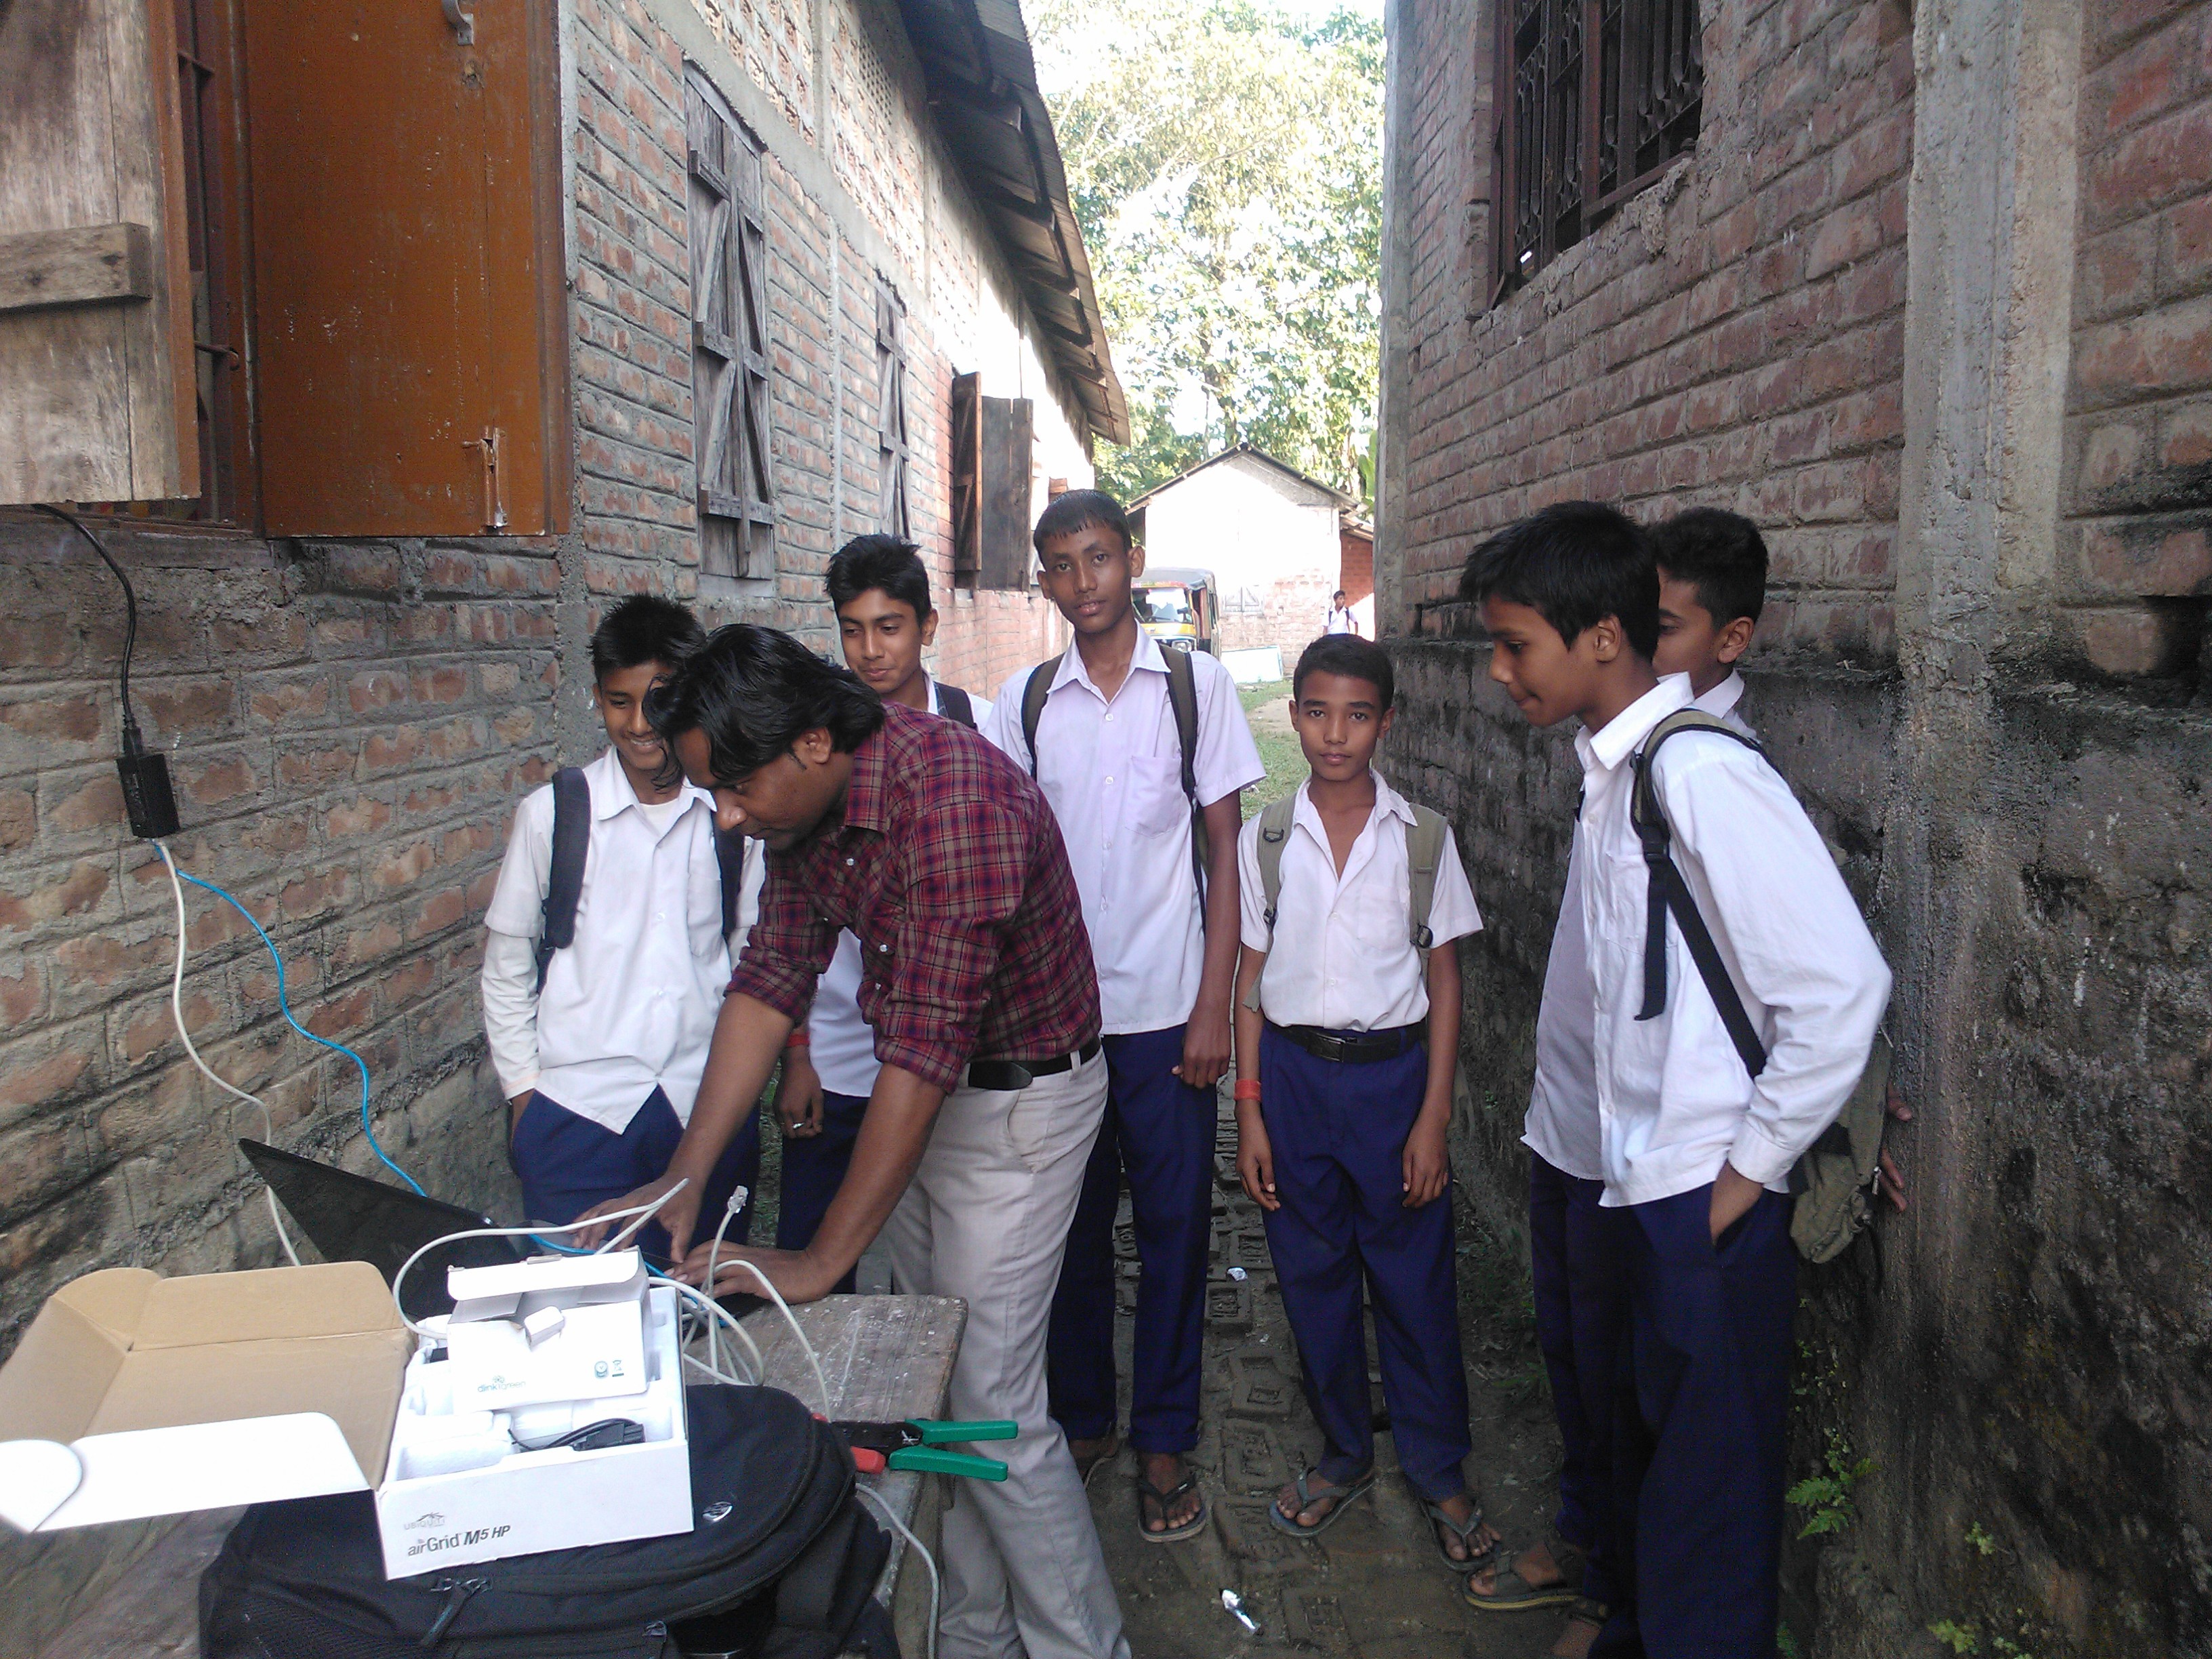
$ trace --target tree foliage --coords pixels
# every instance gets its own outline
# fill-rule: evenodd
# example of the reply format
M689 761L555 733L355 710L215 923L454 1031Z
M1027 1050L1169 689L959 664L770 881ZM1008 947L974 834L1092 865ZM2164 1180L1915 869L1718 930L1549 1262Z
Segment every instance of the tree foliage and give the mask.
M1130 497L1221 447L1246 441L1357 495L1376 398L1383 36L1377 22L1343 10L1314 26L1254 0L1041 0L1029 8L1037 58L1131 415L1133 442L1100 450L1101 484Z

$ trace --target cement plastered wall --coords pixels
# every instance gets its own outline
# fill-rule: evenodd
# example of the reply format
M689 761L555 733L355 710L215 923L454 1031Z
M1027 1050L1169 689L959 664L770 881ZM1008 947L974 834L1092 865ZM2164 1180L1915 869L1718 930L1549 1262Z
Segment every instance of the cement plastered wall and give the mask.
M1945 1653L1927 1626L1945 1620L1983 1653L2193 1655L2212 1651L2212 962L2203 938L2212 726L2203 691L2197 408L2212 380L2193 228L2212 185L2212 148L2199 142L2206 6L1921 2L1917 6L1717 4L1706 14L1706 127L1697 157L1522 291L1486 308L1486 65L1487 7L1395 6L1384 295L1385 396L1377 606L1405 677L1392 768L1454 817L1489 927L1467 948L1466 1087L1454 1144L1472 1194L1504 1224L1517 1219L1533 1027L1578 775L1565 734L1533 732L1486 681L1487 647L1449 594L1455 569L1482 532L1548 499L1596 494L1650 514L1690 500L1737 506L1768 528L1784 604L1754 647L1747 711L1836 854L1899 975L1890 1024L1917 1121L1893 1132L1913 1207L1837 1264L1806 1271L1792 1478L1818 1471L1832 1444L1872 1463L1844 1532L1790 1549L1787 1611L1802 1648L1836 1656Z

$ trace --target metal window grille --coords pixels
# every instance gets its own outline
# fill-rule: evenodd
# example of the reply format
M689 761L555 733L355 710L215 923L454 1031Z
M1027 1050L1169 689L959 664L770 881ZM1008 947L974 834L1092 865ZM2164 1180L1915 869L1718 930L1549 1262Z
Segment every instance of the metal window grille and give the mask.
M1493 70L1492 208L1492 300L1532 276L1697 143L1704 73L1698 0L1499 0Z
M910 540L910 514L908 496L909 427L904 305L891 285L879 276L877 282L876 362L878 374L879 524L884 532Z

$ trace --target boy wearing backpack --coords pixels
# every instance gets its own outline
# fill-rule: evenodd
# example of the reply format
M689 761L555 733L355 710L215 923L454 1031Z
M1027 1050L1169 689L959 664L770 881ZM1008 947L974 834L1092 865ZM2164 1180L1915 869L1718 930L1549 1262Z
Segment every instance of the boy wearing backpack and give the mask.
M1575 718L1585 780L1573 854L1583 874L1579 930L1589 974L1601 1200L1626 1277L1627 1328L1614 1457L1619 1553L1610 1617L1591 1652L1650 1653L1658 1659L1771 1659L1776 1638L1790 1334L1796 1292L1788 1175L1844 1107L1866 1067L1891 976L1816 830L1755 744L1692 704L1689 677L1656 673L1660 583L1644 533L1610 507L1572 501L1548 507L1476 550L1462 583L1494 642L1490 672L1534 726Z
M983 734L1036 777L1055 814L1074 874L1099 984L1110 1085L1109 1109L1088 1165L1052 1310L1048 1358L1052 1408L1086 1478L1117 1452L1112 1231L1123 1173L1128 1177L1141 1271L1135 1322L1130 1442L1139 1454L1139 1531L1148 1542L1174 1542L1202 1531L1208 1510L1184 1455L1197 1444L1205 1285L1210 1243L1217 1082L1229 1064L1238 892L1235 849L1241 791L1266 775L1230 676L1210 654L1164 650L1135 621L1131 585L1145 567L1119 503L1097 490L1076 490L1054 500L1034 529L1043 590L1071 623L1075 638L1065 654L1011 678L1001 690Z
M1358 635L1325 635L1305 648L1295 670L1291 712L1311 777L1243 828L1239 844L1242 902L1237 1097L1239 1178L1263 1215L1285 1309L1326 1444L1323 1457L1278 1495L1269 1522L1295 1537L1319 1534L1374 1482L1371 1419L1362 1313L1362 1278L1374 1310L1382 1381L1402 1470L1425 1508L1443 1564L1463 1571L1493 1540L1462 1475L1470 1442L1457 1318L1447 1131L1451 1114L1461 1006L1456 940L1482 925L1449 829L1437 813L1409 804L1371 769L1373 753L1393 720L1394 671L1386 651Z
M1568 1607L1567 1624L1551 1650L1553 1659L1583 1659L1609 1615L1616 1571L1613 1449L1614 1364L1625 1316L1624 1267L1601 1205L1603 1181L1591 981L1583 943L1582 857L1571 845L1565 890L1547 963L1537 1024L1535 1073L1522 1139L1530 1153L1528 1216L1533 1305L1564 1454L1553 1538L1504 1555L1472 1575L1464 1591L1469 1604L1489 1613ZM1688 676L1696 706L1753 738L1740 708L1745 684L1735 665L1747 647L1762 606L1768 555L1758 529L1746 518L1714 508L1691 508L1651 531L1661 586L1654 672Z
M717 836L711 797L683 780L645 716L647 694L704 635L685 606L655 596L633 596L609 611L590 638L595 696L611 747L588 767L567 769L521 801L489 908L481 988L489 1052L511 1109L511 1152L528 1220L557 1225L659 1175L686 1126L744 924L739 897L747 861L738 840ZM750 1119L718 1163L708 1187L707 1213L719 1217L732 1189L757 1184L759 1143L757 1119ZM639 1236L648 1253L665 1253L666 1234L651 1224ZM746 1217L732 1219L731 1237L742 1240Z
M775 1106L785 1138L776 1243L779 1249L800 1251L809 1244L844 1178L878 1071L872 1036L857 1003L863 972L859 940L848 928L840 932L835 957L819 981L811 1012L787 1037ZM933 641L939 617L931 603L927 575L915 544L890 535L869 533L849 541L831 560L825 577L847 664L882 700L941 716L975 729L992 704L933 678L922 665L922 651ZM848 1272L835 1288L838 1294L854 1291L855 1276Z

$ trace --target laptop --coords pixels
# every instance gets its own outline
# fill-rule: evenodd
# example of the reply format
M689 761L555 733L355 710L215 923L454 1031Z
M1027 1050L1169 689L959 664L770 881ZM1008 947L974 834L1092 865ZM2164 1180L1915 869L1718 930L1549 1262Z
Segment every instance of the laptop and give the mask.
M451 1233L496 1225L489 1217L248 1139L237 1145L325 1260L363 1261L375 1266L389 1284L416 1250ZM453 1304L446 1287L447 1267L501 1265L523 1260L532 1252L526 1238L465 1238L425 1253L407 1275L401 1298L402 1311L415 1320L450 1312Z

